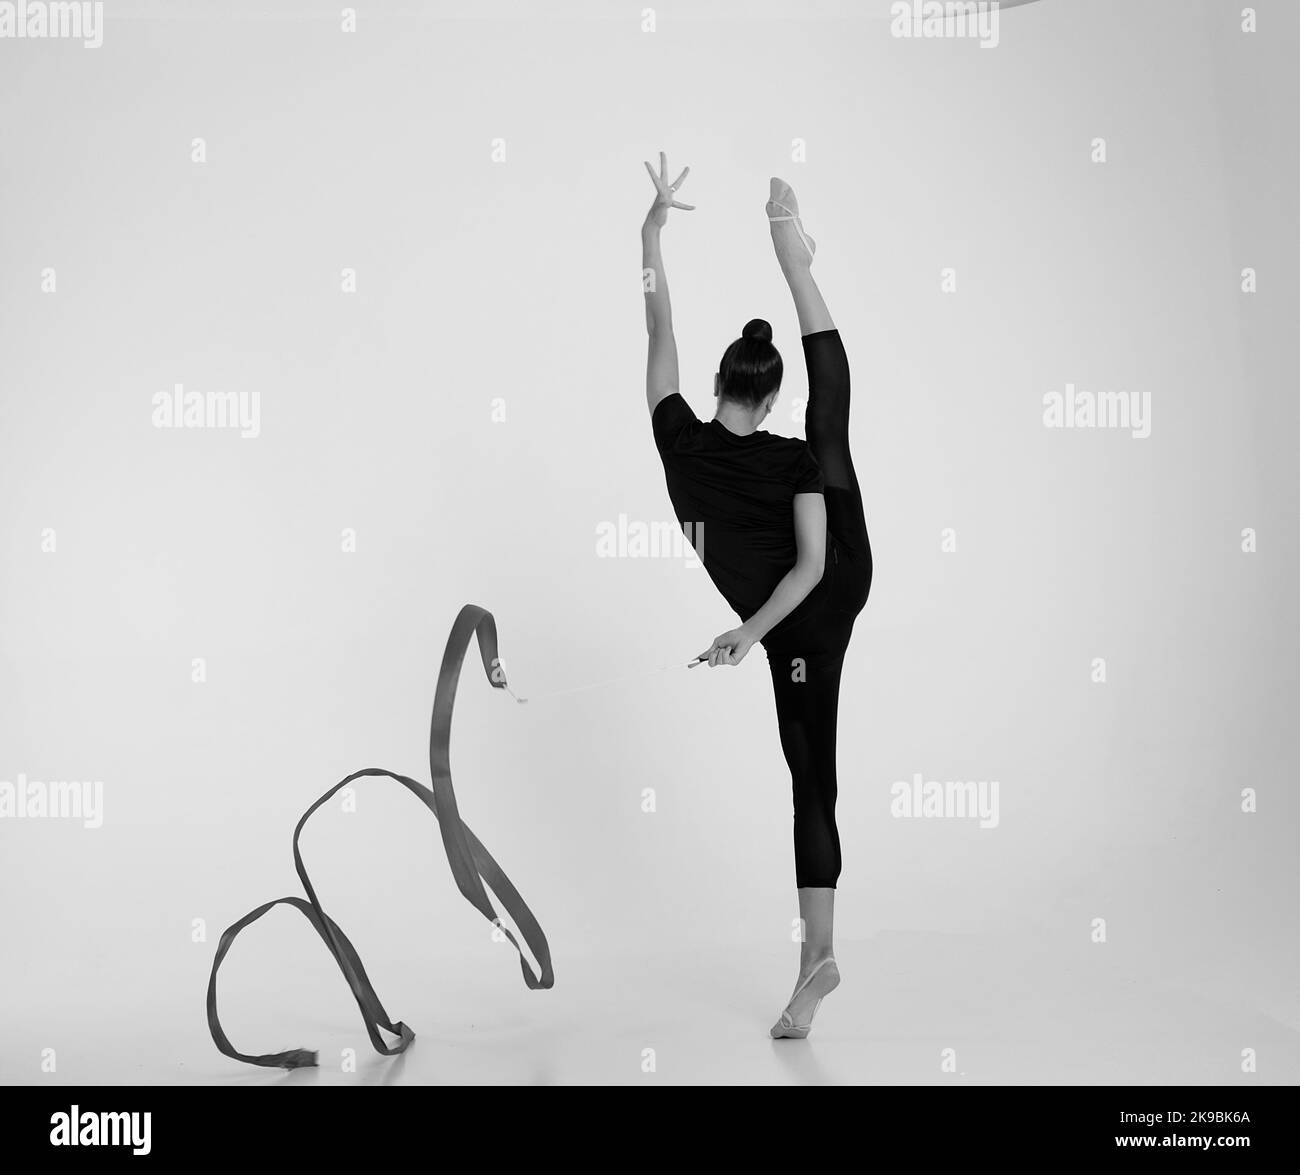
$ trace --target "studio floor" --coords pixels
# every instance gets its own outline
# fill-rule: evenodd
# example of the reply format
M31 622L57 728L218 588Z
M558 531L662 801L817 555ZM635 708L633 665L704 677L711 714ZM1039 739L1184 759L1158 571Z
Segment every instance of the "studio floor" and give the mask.
M202 1010L207 965L156 971L168 996L116 999L111 1008L97 1006L94 970L43 985L49 1008L8 1023L0 1080L28 1084L702 1084L1288 1084L1300 1081L1300 1037L1292 1010L1267 997L1270 977L1262 975L1253 997L1230 968L1179 979L1081 959L1065 968L1058 957L978 936L885 932L837 948L844 983L823 1005L810 1040L773 1042L766 1036L793 979L794 952L700 949L639 955L603 953L557 957L555 989L526 991L512 962L483 947L474 962L426 958L382 963L394 995L370 968L390 1013L412 1025L418 1039L403 1056L384 1058L371 1049L347 991L323 951L302 969L246 957L222 972L222 1019L236 1046L252 1053L301 1046L320 1049L320 1066L291 1072L250 1067L221 1057L208 1037ZM41 1072L38 1057L58 1039L56 1071Z

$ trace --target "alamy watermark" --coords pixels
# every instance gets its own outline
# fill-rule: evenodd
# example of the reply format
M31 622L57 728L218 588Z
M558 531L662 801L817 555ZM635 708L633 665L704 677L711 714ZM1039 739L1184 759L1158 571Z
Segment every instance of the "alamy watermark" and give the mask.
M1046 428L1099 429L1129 430L1133 439L1147 439L1151 434L1151 394L1124 391L1093 393L1077 389L1073 383L1066 383L1064 392L1053 391L1043 395L1043 423Z
M690 567L702 566L704 531L704 522L684 523L656 521L648 523L640 521L629 520L627 514L619 514L617 522L603 521L595 526L597 558L681 558Z
M0 819L31 819L50 818L81 819L85 828L98 829L103 825L103 782L99 780L91 781L41 781L27 778L26 773L19 773L16 781L0 780Z
M103 46L103 1L79 2L75 0L3 0L0 4L0 38L17 39L56 39L81 40L84 48L93 49Z
M997 828L999 821L999 781L927 781L917 772L911 781L897 781L892 785L890 812L894 818L923 818L976 819L981 829Z
M260 435L260 392L211 392L185 391L184 385L177 383L171 392L158 392L152 398L152 423L155 428L180 428L239 429L241 438L252 439Z
M897 38L963 38L978 39L981 48L996 48L1000 41L1000 4L995 0L897 0L891 6L891 35Z
M55 1146L113 1146L130 1147L133 1155L148 1155L151 1151L151 1111L99 1112L81 1109L77 1104L72 1104L68 1112L57 1112L51 1115L50 1145Z

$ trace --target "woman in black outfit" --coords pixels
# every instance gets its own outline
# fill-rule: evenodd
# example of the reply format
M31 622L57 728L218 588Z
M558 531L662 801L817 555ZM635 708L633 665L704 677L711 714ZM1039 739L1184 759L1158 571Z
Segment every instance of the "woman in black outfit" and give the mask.
M849 449L849 370L844 348L810 270L816 244L804 232L792 189L773 177L767 211L775 253L796 305L809 381L805 441L775 436L757 428L774 407L784 368L767 322L752 319L725 352L714 380L715 418L701 423L679 392L678 363L659 239L670 208L691 209L674 198L689 169L670 185L663 153L658 174L647 164L658 193L642 228L643 270L648 334L647 400L673 506L684 529L697 536L704 568L743 624L717 637L702 658L711 666L739 664L756 642L765 646L773 685L781 743L792 776L796 886L804 929L799 975L792 998L770 1035L805 1038L820 1000L840 983L833 952L833 899L842 861L834 813L836 797L836 720L841 669L856 617L866 603L872 578L872 559L859 488Z

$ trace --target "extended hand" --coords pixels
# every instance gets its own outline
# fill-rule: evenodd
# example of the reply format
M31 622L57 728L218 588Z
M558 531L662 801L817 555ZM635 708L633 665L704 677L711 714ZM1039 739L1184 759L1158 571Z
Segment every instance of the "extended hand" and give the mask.
M709 649L700 655L700 661L707 660L710 667L725 665L734 666L740 663L756 642L753 636L742 627L722 634L715 639Z
M659 154L660 168L657 175L648 160L644 164L656 188L656 197L647 215L647 222L652 223L659 227L666 225L669 208L694 211L694 206L681 203L675 200L675 194L689 173L690 168L686 167L674 182L669 185L666 156L662 150Z

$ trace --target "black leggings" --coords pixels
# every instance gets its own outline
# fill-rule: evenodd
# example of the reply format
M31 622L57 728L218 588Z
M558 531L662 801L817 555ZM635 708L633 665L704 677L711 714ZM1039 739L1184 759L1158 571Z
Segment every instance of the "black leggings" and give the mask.
M861 495L849 448L850 379L848 361L837 329L805 335L802 341L810 384L805 426L808 445L821 466L825 482L828 540L820 603L807 617L763 641L772 678L781 743L792 776L796 883L798 887L835 887L841 871L841 849L835 820L837 712L841 670L855 620L867 601L872 578L872 559Z

